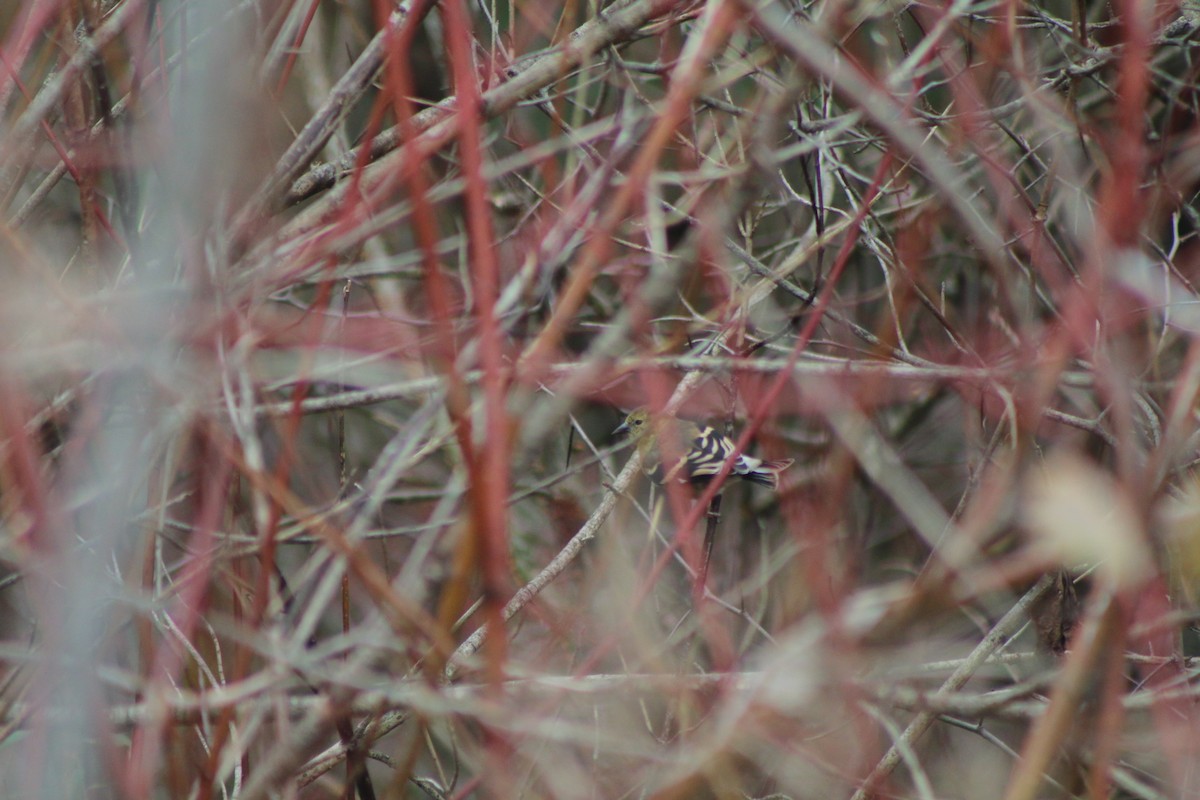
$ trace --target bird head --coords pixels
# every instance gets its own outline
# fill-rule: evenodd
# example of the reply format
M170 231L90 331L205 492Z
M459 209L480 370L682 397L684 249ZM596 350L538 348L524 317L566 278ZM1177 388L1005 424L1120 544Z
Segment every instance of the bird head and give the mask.
M642 436L649 429L650 413L644 406L633 410L626 417L623 423L613 431L613 435L628 434L632 440L636 440Z

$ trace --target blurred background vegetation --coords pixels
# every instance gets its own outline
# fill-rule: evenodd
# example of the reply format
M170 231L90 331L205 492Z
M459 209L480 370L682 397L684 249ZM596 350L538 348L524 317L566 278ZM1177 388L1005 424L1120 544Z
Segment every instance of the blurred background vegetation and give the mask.
M332 0L29 0L0 6L0 794L13 797L176 798L1168 798L1200 796L1194 623L1200 574L1200 490L1196 486L1200 144L1196 9L1190 3L818 0L547 2ZM713 424L759 458L795 458L777 493L754 485L652 487L613 430L633 406Z

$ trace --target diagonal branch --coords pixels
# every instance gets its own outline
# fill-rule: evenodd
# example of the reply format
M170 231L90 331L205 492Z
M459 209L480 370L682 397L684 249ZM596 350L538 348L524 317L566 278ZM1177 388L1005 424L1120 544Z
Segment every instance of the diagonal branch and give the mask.
M960 690L995 651L1005 644L1028 619L1031 607L1053 584L1053 576L1046 574L1024 594L995 625L969 655L955 670L932 697L936 700L942 696ZM898 766L905 752L930 728L937 717L936 712L922 711L913 719L894 744L852 795L851 800L868 800L875 795L876 788Z

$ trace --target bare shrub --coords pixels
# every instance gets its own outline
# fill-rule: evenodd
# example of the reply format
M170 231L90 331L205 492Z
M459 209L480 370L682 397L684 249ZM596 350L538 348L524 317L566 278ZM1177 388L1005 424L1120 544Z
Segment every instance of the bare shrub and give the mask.
M1197 797L1200 730L1191 684L1200 537L1195 462L1197 388L1197 18L1192 4L928 2L495 3L280 0L32 0L0 7L0 328L1 792L5 797L864 798ZM757 458L796 459L778 492L738 481L652 487L613 427L636 405L712 424Z

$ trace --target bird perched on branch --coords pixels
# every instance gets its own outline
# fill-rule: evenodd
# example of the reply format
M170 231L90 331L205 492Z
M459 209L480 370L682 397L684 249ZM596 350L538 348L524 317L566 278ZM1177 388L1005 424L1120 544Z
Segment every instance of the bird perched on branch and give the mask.
M734 442L713 428L666 415L652 416L647 408L643 407L631 411L613 434L628 434L642 456L643 468L653 479L661 483L672 480L703 483L716 476L735 448ZM775 489L778 488L779 474L793 463L792 459L769 461L739 454L732 464L730 475ZM662 442L670 437L669 453L681 455L674 465L664 472L661 461Z

